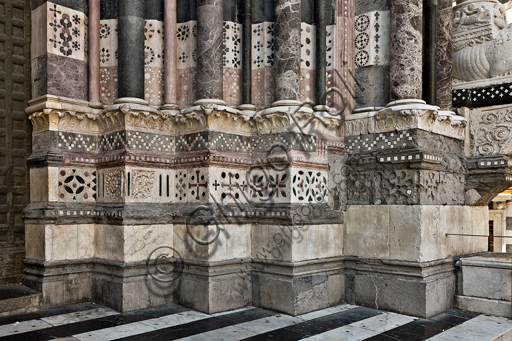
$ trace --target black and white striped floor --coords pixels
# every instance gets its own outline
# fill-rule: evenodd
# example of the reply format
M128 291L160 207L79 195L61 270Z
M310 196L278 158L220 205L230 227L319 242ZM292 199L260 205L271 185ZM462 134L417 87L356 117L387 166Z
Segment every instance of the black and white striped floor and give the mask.
M291 340L405 340L409 341L420 340L450 341L455 340L474 341L493 340L500 337L504 340L512 340L512 320L500 317L486 316L475 313L453 310L429 319L423 319L351 305L343 305L293 317L257 308L250 307L230 312L210 315L198 312L174 305L148 309L123 314L91 303L87 303L38 312L0 318L0 341L15 340L100 340Z

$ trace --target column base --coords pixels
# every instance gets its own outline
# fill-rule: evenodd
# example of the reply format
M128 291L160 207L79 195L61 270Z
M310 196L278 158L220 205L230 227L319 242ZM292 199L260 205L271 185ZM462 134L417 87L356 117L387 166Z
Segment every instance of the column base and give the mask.
M185 270L178 280L180 284L176 287L175 298L176 303L188 308L209 314L241 308L251 305L252 300L252 285L251 276L241 274L241 267L243 267L244 261L237 260L214 262L201 262L186 260Z
M415 316L426 318L442 313L452 308L455 295L456 283L454 259L450 258L434 262L425 263L386 261L375 259L367 259L356 258L346 261L346 303L360 305Z
M303 103L301 101L295 100L279 100L274 102L273 102L271 106L274 107L293 106L301 106Z
M345 276L342 256L328 259L320 259L298 262L289 262L267 261L254 265L253 284L253 304L259 307L281 312L295 316L344 303L345 299Z
M125 98L119 98L114 101L114 104L123 104L127 103L134 104L139 104L141 105L148 106L148 101L142 100L144 99L128 97L123 97Z
M200 100L196 100L193 104L194 106L207 105L220 105L225 106L227 105L225 101L218 99L198 99Z
M159 108L162 110L180 110L180 109L178 105L179 104L167 103L169 104L164 104Z

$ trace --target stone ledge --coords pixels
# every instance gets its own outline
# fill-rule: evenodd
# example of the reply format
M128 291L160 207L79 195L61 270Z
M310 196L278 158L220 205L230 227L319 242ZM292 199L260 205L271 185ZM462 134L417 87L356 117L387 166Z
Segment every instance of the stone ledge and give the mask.
M414 129L418 129L449 137L460 140L464 140L467 121L462 117L448 111L440 111L438 107L419 103L402 103L392 102L386 108L375 111L374 110L379 108L369 108L370 111L345 116L345 128L346 136L355 136L359 135L384 133Z
M507 301L493 300L481 298L465 296L458 295L455 297L456 301L456 306L458 309L471 311L481 313L499 316L503 316L509 318L512 316L512 306L511 302Z
M175 135L208 130L223 132L231 132L236 131L243 135L252 136L271 133L289 132L304 133L337 139L336 133L341 118L330 108L320 107L315 110L307 106L290 107L286 106L273 107L257 111L241 110L217 103L204 103L180 110L156 109L146 105L142 102L118 103L108 106L103 110L95 109L89 106L89 102L76 100L68 98L47 95L29 102L30 106L25 110L34 126L34 133L50 130L86 132L95 134L111 132L133 127L149 132L164 132Z

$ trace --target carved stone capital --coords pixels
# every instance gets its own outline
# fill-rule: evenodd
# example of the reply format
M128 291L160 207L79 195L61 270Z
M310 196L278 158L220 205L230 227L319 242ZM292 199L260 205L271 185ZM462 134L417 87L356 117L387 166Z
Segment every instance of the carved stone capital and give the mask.
M397 103L397 101L385 108L377 111L373 108L366 112L362 112L347 116L345 119L345 131L347 136L355 136L364 134L381 133L386 133L405 130L418 129L449 137L461 140L464 140L464 133L466 125L466 120L462 117L448 111L439 111L439 107L427 105L422 103Z

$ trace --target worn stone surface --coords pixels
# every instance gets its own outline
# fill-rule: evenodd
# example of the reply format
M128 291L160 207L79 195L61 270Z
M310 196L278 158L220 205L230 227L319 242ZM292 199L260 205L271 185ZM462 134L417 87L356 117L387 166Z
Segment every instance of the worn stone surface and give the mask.
M197 23L197 74L196 78L197 90L197 99L204 99L209 98L216 99L223 99L223 56L222 52L223 44L223 31L222 27L223 17L223 10L222 1L218 0L198 0L197 14L198 18Z
M506 254L495 254L489 253L487 258L486 255L464 258L461 260L462 270L462 295L487 299L506 301L511 301L512 290L504 290L504 288L512 288L512 275L511 256Z
M349 205L345 218L344 255L366 258L422 262L426 262L454 256L485 251L487 247L486 243L478 240L472 241L466 237L454 236L447 236L446 233L474 234L486 234L486 222L488 222L488 214L483 207L431 205L413 206L387 205ZM359 227L365 225L365 230Z
M411 1L407 0L390 0L391 22L391 44L390 59L391 101L405 99L422 99L422 26L423 8L422 1L418 0Z
M390 0L360 0L355 2L355 14L356 16L367 12L374 11L380 11L389 10L390 2Z
M275 23L275 38L274 42L275 56L274 60L276 73L275 74L275 100L300 100L300 47L301 25L301 5L299 0L276 0L275 5L276 20Z
M401 276L407 273L413 274L416 270L417 264L404 264L393 267L370 262L362 262L356 265L349 265L352 271L348 272L346 281L354 283L347 287L347 303L367 306L416 316L429 317L445 311L451 308L451 301L455 291L455 275L448 275L432 280L425 275L420 275L415 278ZM371 271L379 271L379 274L368 273ZM451 271L438 269L446 273Z
M440 0L437 5L437 24L436 59L436 105L440 107L443 110L451 110L452 104L452 54L453 50L452 41L452 30L453 2L449 0Z
M381 66L368 66L370 67L357 68L355 74L355 78L357 81L358 87L360 87L359 91L355 92L356 96L356 108L361 108L373 106L378 107L382 107L389 103L389 88L390 84L389 75L389 67Z
M512 305L510 302L495 300L474 297L470 297L461 295L456 295L456 303L455 305L458 309L471 311L486 314L501 316L509 318L512 313Z

